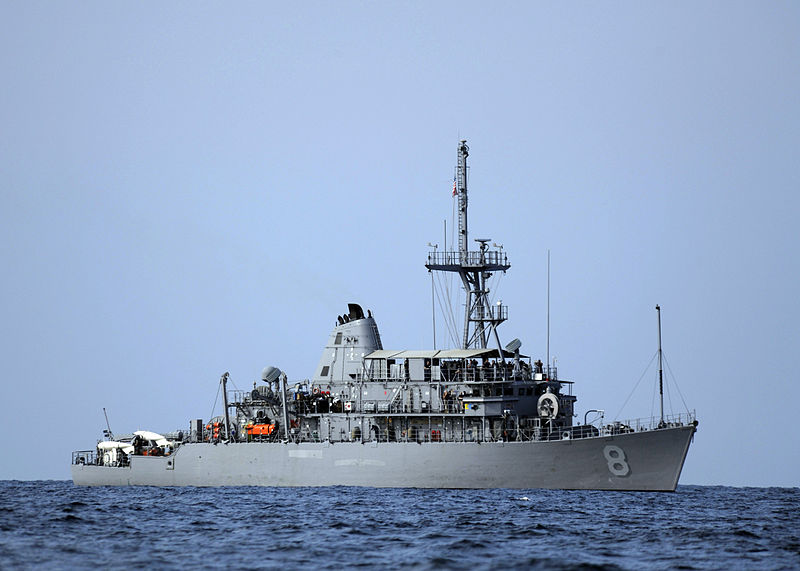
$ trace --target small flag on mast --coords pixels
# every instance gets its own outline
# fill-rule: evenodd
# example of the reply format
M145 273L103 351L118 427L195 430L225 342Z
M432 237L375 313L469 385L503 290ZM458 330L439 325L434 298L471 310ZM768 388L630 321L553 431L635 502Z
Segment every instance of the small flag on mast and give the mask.
M454 175L453 185L452 196L456 196L457 192L456 176Z

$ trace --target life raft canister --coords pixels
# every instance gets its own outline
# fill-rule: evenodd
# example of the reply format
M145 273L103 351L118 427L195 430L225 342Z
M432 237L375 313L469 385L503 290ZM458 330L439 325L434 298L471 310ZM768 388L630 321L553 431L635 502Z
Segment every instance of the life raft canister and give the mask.
M247 435L250 436L271 435L275 428L275 424L250 424L246 426L247 431Z

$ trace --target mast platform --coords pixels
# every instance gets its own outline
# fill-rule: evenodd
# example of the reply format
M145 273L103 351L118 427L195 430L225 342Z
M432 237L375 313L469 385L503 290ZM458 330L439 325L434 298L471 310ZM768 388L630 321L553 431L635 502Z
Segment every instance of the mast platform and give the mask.
M470 251L462 253L454 251L448 252L433 251L428 254L428 259L425 267L430 270L458 272L462 270L471 271L506 271L511 267L506 254L500 251Z

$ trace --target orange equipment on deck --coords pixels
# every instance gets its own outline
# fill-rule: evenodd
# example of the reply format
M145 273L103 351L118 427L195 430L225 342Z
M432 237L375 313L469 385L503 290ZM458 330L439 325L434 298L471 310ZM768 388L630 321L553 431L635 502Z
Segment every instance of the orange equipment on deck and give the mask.
M250 425L247 425L247 436L271 435L275 428L275 424L254 424Z

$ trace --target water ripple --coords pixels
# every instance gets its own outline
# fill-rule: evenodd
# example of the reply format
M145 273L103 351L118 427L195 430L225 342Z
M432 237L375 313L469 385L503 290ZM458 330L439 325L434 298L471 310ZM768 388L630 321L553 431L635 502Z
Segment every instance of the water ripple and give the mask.
M681 486L675 494L532 490L430 490L343 488L78 488L67 482L0 482L0 569L31 568L59 569L86 568L304 568L340 570L344 568L485 569L717 569L721 568L800 569L799 489L795 488L736 488Z

